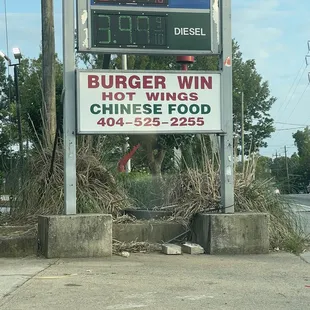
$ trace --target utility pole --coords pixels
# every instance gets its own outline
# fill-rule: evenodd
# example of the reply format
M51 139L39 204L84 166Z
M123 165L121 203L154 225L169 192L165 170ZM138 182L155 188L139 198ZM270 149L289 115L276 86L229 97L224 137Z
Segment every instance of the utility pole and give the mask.
M55 137L56 131L56 94L55 71L55 39L53 3L54 0L41 0L42 28L42 61L43 83L43 108L45 120L44 128L45 132L46 145L49 146L53 143Z
M244 169L244 93L242 90L241 97L241 136L242 152L242 166Z
M125 54L123 55L122 56L122 69L126 71L128 69L127 62L127 55ZM129 149L129 142L128 144L129 137L127 137L125 138L124 149L124 154L126 154ZM126 164L125 169L126 169L126 173L130 173L131 171L131 160L130 158Z
M287 148L288 147L284 146L285 156L286 169L287 177L288 189L288 193L290 193L290 185L289 170L288 163L287 152Z
M223 213L234 213L234 163L233 140L233 119L232 117L233 113L232 90L232 69L231 65L232 51L231 15L231 0L222 0L220 3L220 8L222 23L221 36L222 34L222 51L220 59L220 68L222 71L222 86L224 90L222 96L223 104L225 111L223 111L223 130L226 133L220 136L221 157L221 204Z
M23 176L24 162L24 160L23 141L22 132L21 111L21 105L19 89L19 75L18 66L16 63L14 66L14 79L16 96L17 114L18 128L19 148L20 161L21 177L21 182L22 184L24 180Z
M64 184L65 212L66 215L75 215L77 211L76 206L76 110L75 106L76 98L75 69L75 11L74 13L75 5L75 0L62 0L63 14L63 59L64 67L63 72L64 86L65 94L64 92L63 112L64 116L63 125L64 149Z

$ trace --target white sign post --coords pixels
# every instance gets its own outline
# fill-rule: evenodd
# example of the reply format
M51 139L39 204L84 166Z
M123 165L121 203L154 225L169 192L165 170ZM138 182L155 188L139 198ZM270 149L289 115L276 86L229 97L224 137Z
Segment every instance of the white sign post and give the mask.
M181 133L222 133L222 125L221 74L217 72L207 73L187 72L156 72L83 70L77 70L77 133L82 134L141 134L154 133L158 134Z

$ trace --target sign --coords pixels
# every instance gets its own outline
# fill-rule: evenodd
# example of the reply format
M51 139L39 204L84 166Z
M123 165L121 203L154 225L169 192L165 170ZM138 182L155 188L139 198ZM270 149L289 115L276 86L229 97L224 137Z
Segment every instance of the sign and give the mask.
M122 5L135 5L142 6L146 5L159 6L168 6L168 0L92 0L91 3L91 4L96 5L105 5L109 4Z
M210 0L194 0L190 1L180 0L106 0L93 0L88 2L84 0L78 0L78 52L138 54L182 55L186 54L195 55L205 55L219 52L219 15L218 6L214 5L211 7ZM218 0L211 0L216 4Z
M221 110L221 73L173 72L169 71L163 72L119 71L95 70L77 70L77 133L82 134L145 134L149 133L160 134L185 133L222 133Z
M129 5L144 6L165 7L169 6L171 8L191 8L210 9L210 0L155 0L92 0L91 3L93 5Z
M120 14L120 11L109 11L103 14L102 11L92 10L92 48L115 48L146 49L193 50L207 51L211 49L211 39L210 14L198 13L180 13L162 14L142 11L138 12L124 11Z

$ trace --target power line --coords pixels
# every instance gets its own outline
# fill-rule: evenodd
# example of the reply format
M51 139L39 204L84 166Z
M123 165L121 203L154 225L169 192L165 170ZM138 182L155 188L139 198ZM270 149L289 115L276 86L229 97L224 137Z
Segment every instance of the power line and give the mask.
M307 62L301 74L300 73L300 72L304 65L304 61L298 72L285 98L282 105L279 107L278 112L280 112L280 110L285 111L284 110L286 109L290 102L300 82L307 67ZM295 84L296 81L299 75L300 75L299 79L296 85ZM281 108L281 106L284 105L285 103L283 110ZM295 86L293 92L291 92L294 86Z
M299 124L293 123L279 122L273 122L276 124L288 125L297 126L301 126L305 127L310 126L310 124Z
M309 86L310 83L308 83L305 88L303 92L299 98L299 99L294 106L293 110L292 111L286 121L291 117L295 110L298 105L302 99Z
M8 28L7 10L7 4L6 0L4 0L4 5L5 21L5 26L6 42L6 50L8 56L9 54L9 43ZM9 69L9 66L8 67Z
M8 27L7 8L7 2L8 1L4 0L4 7L5 23L5 27L6 45L6 52L8 56L9 54L9 34ZM10 85L8 85L8 98L9 108L11 104L11 92ZM7 79L9 84L10 71L9 73L10 68L9 63L10 62L7 62ZM12 151L11 153L10 151L10 171L12 171L13 165ZM9 133L10 141L12 141L12 137L13 135L12 130L12 126L10 126L9 129ZM9 120L11 124L12 122L12 116L10 112L9 114Z
M275 129L275 131L285 131L299 129L304 128L304 126L300 126L298 127L285 128Z

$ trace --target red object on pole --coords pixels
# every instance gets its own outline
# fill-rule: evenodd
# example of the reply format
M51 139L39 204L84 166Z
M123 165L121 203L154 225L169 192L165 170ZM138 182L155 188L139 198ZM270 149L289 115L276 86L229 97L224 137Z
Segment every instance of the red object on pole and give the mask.
M139 148L140 146L140 144L139 144L135 146L134 146L132 150L127 154L124 155L118 163L118 171L121 172L126 172L125 167L127 163L132 157Z
M188 64L190 64L194 62L194 56L177 56L176 62L181 64L181 67L182 71L187 71L188 69Z

